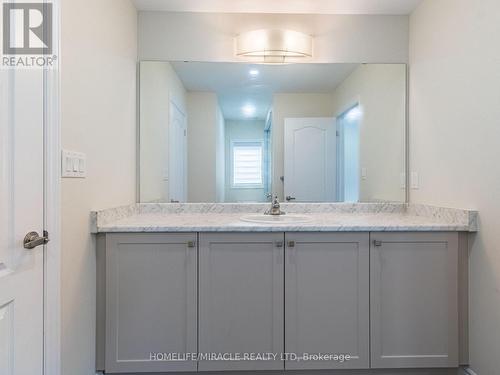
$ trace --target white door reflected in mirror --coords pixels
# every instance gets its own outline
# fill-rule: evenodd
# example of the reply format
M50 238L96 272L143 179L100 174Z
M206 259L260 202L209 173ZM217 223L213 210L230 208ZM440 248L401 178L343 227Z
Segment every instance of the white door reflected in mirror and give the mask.
M170 202L187 202L187 135L186 116L177 105L171 100L170 105L169 143L168 156L168 180L165 188L168 192Z
M335 138L336 130L334 118L286 118L284 122L285 128L284 163L285 170L284 177L284 188L285 196L294 197L296 202L327 202L335 200L336 150L336 143Z

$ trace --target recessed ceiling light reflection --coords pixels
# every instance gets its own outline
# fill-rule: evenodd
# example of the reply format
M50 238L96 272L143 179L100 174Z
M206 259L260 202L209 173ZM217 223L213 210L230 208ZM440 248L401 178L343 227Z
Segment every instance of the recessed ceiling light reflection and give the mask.
M245 116L250 117L254 115L256 111L256 109L254 105L250 104L246 104L246 105L242 107L242 111Z
M256 69L251 69L249 72L250 77L255 78L258 76L259 76L259 71Z

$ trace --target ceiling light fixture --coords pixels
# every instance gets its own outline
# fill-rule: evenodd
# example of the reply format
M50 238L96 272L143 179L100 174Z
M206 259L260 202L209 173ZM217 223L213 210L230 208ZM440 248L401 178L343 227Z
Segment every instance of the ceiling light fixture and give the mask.
M263 29L246 32L241 34L236 37L236 55L247 60L268 63L278 63L293 62L302 59L312 57L313 42L313 38L309 35L300 32L289 30L278 30Z
M252 69L249 71L249 75L252 77L257 77L259 75L259 71L256 69Z

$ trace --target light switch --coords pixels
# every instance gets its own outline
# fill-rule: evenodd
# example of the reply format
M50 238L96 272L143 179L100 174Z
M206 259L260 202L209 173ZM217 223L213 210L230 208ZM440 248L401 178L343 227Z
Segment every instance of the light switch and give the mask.
M63 172L71 172L72 170L72 164L71 157L69 155L65 155L63 158L65 165L63 169Z
M80 173L84 173L85 171L85 159L81 157L78 159L79 165L79 170L78 170Z
M364 180L368 179L367 178L367 168L363 167L361 169L361 178Z
M61 163L62 161L61 170L62 177L71 178L86 178L86 155L82 153L71 151L66 150L62 150Z
M72 159L73 169L72 167L73 172L78 172L79 170L79 160L74 156Z

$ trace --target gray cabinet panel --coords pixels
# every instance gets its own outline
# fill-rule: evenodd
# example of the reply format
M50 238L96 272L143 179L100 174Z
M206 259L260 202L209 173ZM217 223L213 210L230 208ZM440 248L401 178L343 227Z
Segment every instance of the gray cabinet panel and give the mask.
M379 241L378 246L372 245L371 252L371 346L372 368L381 368L456 367L458 363L458 303L457 299L458 233L377 233L372 235L372 240Z
M197 352L197 247L188 247L188 241L196 241L196 234L109 234L106 238L106 340L105 361L106 373L116 373L180 371L196 371L198 365L193 361L185 361L179 362L151 360L151 353L188 353Z
M286 233L285 300L285 351L300 356L304 353L315 354L348 354L353 358L349 361L327 360L290 360L285 363L285 369L355 369L369 368L369 233Z
M276 353L280 355L283 351L283 303L284 295L283 233L201 233L199 246L199 350L200 354L213 353ZM283 362L279 357L273 361L217 361L199 360L199 371L240 370L283 370Z

